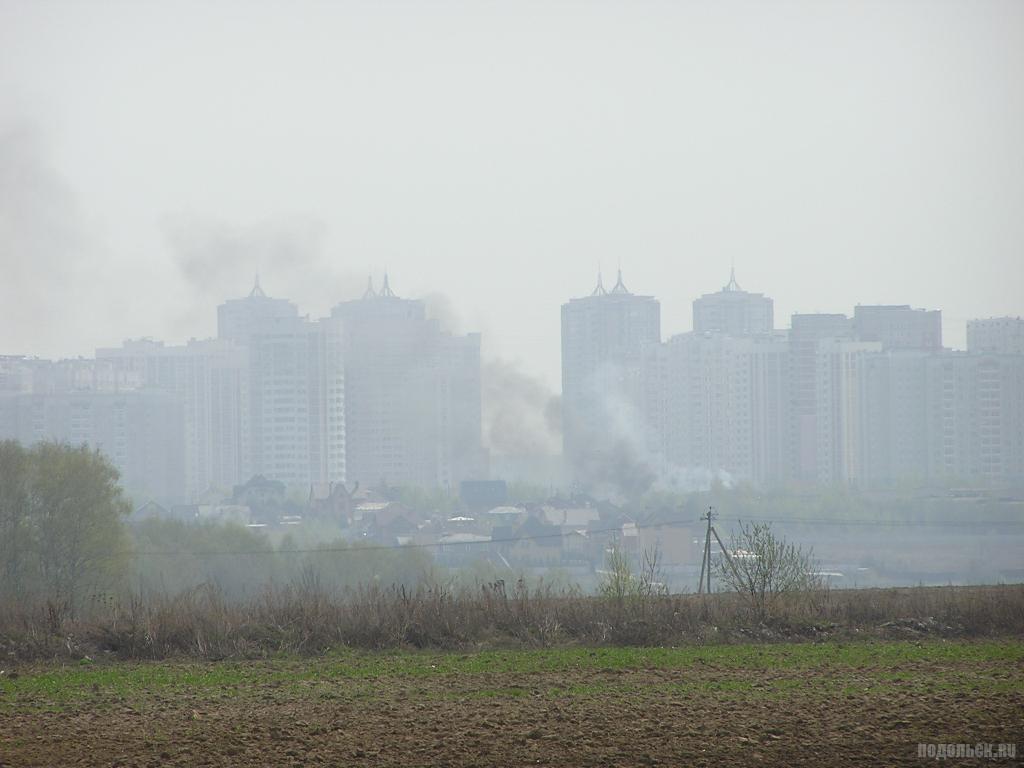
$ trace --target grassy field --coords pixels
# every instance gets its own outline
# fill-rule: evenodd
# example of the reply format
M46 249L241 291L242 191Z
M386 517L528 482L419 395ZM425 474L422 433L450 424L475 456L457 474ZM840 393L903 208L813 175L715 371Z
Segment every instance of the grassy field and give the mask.
M571 648L460 653L410 652L339 652L311 659L284 658L264 661L34 664L0 676L0 765L539 765L755 764L766 760L798 765L924 764L917 754L917 743L1021 742L1024 735L1024 641L951 641L702 646L675 648Z

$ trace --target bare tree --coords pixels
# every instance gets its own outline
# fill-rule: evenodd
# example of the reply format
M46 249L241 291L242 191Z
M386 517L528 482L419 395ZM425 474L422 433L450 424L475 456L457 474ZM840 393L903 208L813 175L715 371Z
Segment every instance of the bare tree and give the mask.
M599 588L600 594L604 597L622 601L628 598L646 598L667 594L667 588L661 579L660 552L657 547L644 549L638 573L634 573L630 559L617 542L612 543L607 553L606 566Z
M812 550L795 545L774 534L769 523L741 523L739 531L731 536L730 546L724 556L714 562L712 566L717 578L731 590L746 596L761 618L770 615L782 596L819 591L823 586Z

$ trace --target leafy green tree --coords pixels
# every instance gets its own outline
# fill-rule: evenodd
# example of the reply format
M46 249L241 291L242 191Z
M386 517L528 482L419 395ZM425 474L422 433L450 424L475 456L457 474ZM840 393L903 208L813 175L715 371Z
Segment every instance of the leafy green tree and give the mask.
M74 610L88 591L107 590L116 585L126 569L128 556L124 520L131 508L118 483L118 472L102 454L87 447L48 442L25 448L11 441L0 443L0 591L6 598L47 600Z
M133 583L146 593L174 594L203 585L215 586L230 598L252 596L268 584L283 576L282 559L264 534L234 522L225 523L209 521L194 523L156 518L152 518L132 524L131 530L136 556L134 560Z
M29 513L29 454L18 442L4 440L0 445L0 575L0 596L18 599L24 595L25 583L26 557L31 535Z
M315 572L323 586L330 589L342 589L374 584L413 587L422 582L430 580L431 575L435 573L432 557L427 550L420 548L379 548L338 539L321 545L319 551L304 552L293 561L293 576L303 572Z
M47 597L74 608L87 589L109 589L122 573L129 557L124 519L132 509L118 482L119 472L101 453L86 446L74 447L64 444L44 442L31 449L30 500L29 506L41 586Z

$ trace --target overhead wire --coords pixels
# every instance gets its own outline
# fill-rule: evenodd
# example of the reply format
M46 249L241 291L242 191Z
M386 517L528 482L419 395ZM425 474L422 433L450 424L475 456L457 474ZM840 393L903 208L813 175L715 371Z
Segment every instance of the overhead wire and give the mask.
M575 535L591 536L624 532L624 524L595 530L583 528L539 534L470 540L401 543L391 544L378 543L364 544L354 539L341 546L328 546L268 549L181 550L138 550L112 554L143 556L186 556L190 557L343 553L481 546L559 539ZM757 517L718 517L718 522L753 523L765 523L785 525L840 526L861 526L870 527L885 526L931 528L969 528L973 530L984 527L1024 526L1024 520L912 521L890 520ZM650 523L633 523L634 530L646 530L666 527L700 525L698 519L680 519Z

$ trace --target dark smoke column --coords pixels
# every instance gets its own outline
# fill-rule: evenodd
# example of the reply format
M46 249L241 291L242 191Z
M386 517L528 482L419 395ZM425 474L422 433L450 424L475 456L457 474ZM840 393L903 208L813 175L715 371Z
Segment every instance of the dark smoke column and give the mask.
M588 297L572 299L561 307L561 328L564 453L577 481L585 483L616 481L602 475L615 471L611 464L644 443L641 374L642 349L648 344L660 344L660 303L652 297L631 294L624 286L620 269L615 286L609 292L604 288L600 275L596 287Z

